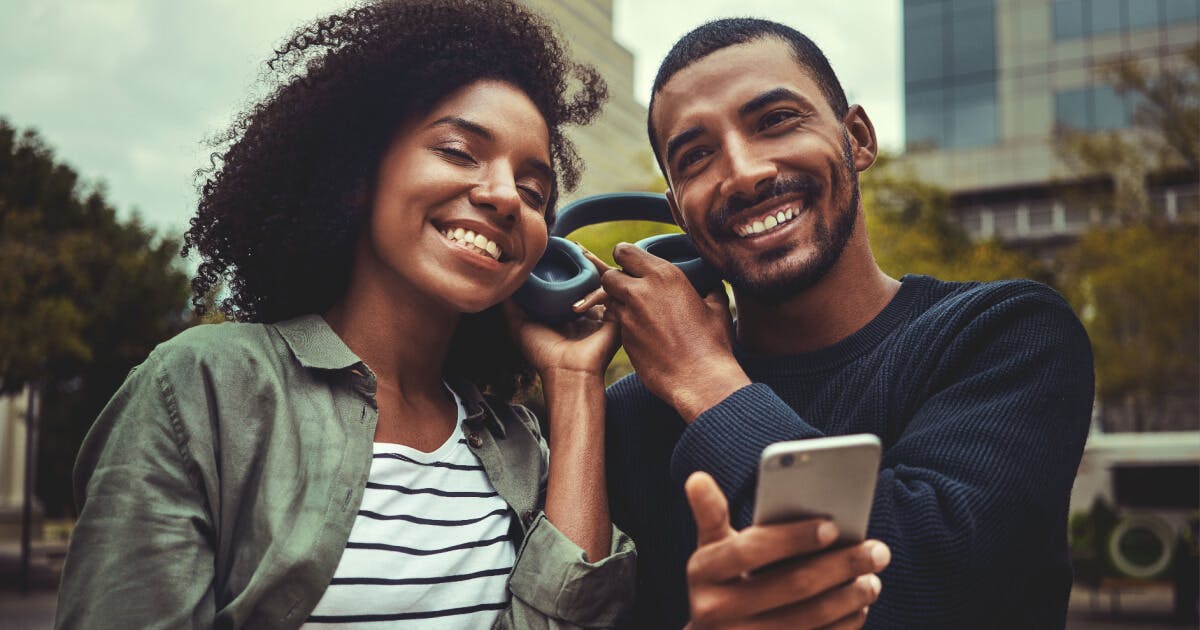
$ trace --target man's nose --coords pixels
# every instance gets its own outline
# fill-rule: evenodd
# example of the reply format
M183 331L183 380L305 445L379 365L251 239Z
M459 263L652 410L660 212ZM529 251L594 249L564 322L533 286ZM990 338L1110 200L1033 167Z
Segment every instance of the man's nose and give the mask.
M773 160L747 143L738 139L726 142L727 173L722 183L721 196L727 199L734 196L752 197L756 196L761 187L774 181L778 174L778 169Z

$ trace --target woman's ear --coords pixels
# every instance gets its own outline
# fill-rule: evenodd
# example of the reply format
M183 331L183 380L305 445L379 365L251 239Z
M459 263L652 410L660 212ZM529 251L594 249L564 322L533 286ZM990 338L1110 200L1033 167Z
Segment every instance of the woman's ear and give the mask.
M872 123L862 106L856 104L850 107L843 121L850 144L852 158L857 171L864 171L874 163L878 154L878 148L876 134Z

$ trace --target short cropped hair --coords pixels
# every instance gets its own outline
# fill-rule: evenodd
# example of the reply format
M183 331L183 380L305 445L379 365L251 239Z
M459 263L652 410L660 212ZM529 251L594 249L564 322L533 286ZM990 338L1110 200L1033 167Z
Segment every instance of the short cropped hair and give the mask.
M788 44L792 49L796 62L810 73L833 111L840 119L848 112L849 106L841 84L821 49L809 38L795 29L776 22L754 18L724 18L705 23L683 36L672 48L662 62L654 80L647 118L647 133L660 168L665 176L666 170L661 157L652 117L657 94L675 74L699 60L726 47L750 42L767 37L775 37Z

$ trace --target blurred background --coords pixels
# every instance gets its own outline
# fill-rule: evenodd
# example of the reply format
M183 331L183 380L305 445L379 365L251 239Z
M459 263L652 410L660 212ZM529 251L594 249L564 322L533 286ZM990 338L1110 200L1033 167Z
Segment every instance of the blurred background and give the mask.
M1195 627L1200 575L1197 526L1200 478L1200 0L864 0L837 4L816 0L527 0L556 20L578 56L600 68L613 93L600 122L573 135L588 168L576 198L606 191L665 189L645 139L645 109L657 64L680 35L710 18L749 14L779 20L806 33L825 49L851 101L865 105L886 153L860 180L872 242L882 268L895 277L917 272L955 280L1029 277L1051 284L1068 298L1088 329L1096 358L1097 395L1093 427L1072 499L1071 530L1076 579L1068 628ZM153 0L0 0L0 628L50 627L57 577L74 518L70 472L81 438L128 371L158 343L198 322L188 309L188 279L197 262L179 258L180 239L196 201L195 171L209 165L207 139L218 136L263 88L256 78L272 49L300 24L350 4L333 0L157 2ZM574 238L606 258L614 245L669 228L632 222L584 228ZM621 353L608 370L612 380L630 370Z

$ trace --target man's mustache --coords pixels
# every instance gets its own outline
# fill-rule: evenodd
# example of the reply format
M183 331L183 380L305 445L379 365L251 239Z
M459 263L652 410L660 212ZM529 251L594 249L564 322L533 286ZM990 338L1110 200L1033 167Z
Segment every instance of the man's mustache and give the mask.
M719 234L726 230L726 226L736 217L748 209L776 198L791 195L801 195L807 204L820 195L822 187L821 182L813 175L804 174L790 177L777 177L770 186L765 187L753 197L741 196L734 196L708 218L708 231L713 234Z

